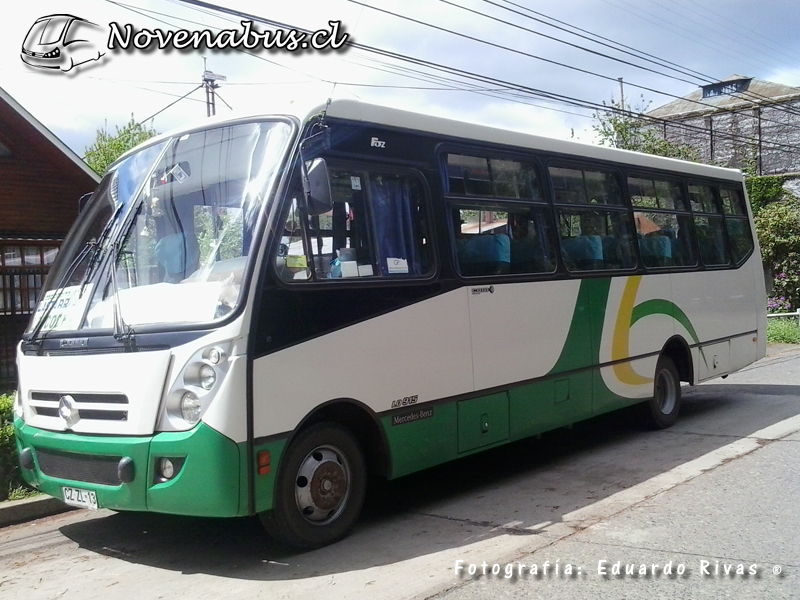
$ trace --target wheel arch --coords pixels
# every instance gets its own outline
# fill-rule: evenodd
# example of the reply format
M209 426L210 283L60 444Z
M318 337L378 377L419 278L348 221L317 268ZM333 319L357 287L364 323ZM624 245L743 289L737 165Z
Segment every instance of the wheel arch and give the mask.
M677 369L680 381L694 385L695 381L693 360L689 346L681 336L675 335L666 342L661 351L661 356L666 356L671 358Z
M299 422L288 441L289 445L301 431L317 423L326 422L336 423L346 428L356 440L360 446L364 455L367 471L369 475L387 478L390 472L390 454L388 441L383 428L374 412L362 402L351 398L340 398L330 400L317 407Z

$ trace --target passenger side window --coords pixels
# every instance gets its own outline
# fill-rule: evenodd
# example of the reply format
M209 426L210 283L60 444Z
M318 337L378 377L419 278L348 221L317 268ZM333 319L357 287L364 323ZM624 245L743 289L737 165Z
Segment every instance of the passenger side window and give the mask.
M634 210L634 217L640 254L644 265L649 268L676 266L692 266L696 265L689 206L678 182L642 177L628 177L628 186Z
M720 192L728 237L730 244L733 261L737 264L743 261L755 248L746 209L744 196L742 190L722 187Z
M492 204L494 205L452 206L454 225L457 267L461 275L467 277L506 274L526 274L549 273L555 270L555 255L549 232L549 210L543 206L511 204Z
M725 224L718 205L714 188L710 185L692 184L688 186L690 200L694 217L694 224L701 261L708 266L720 266L730 264L730 260L726 240Z
M458 195L503 198L526 199L542 201L541 187L536 168L531 163L507 159L481 157L458 154L447 154L448 190L450 194Z
M419 177L408 173L397 173L376 169L329 166L332 197L331 209L323 214L307 216L303 210L300 189L291 195L284 222L284 230L275 263L283 280L310 280L424 277L432 273L431 243L426 215L424 187Z
M616 269L628 269L636 266L631 247L631 233L629 228L627 211L613 211L578 209L559 209L558 214L560 243L563 262L568 271Z
M622 196L616 175L611 172L586 170L575 168L550 167L549 171L553 184L555 195L555 203L560 204L596 204L622 206Z
M302 214L299 203L303 193L299 189L295 189L295 193L292 195L288 212L283 220L282 226L281 241L275 259L275 267L281 279L288 281L302 281L310 279L313 275L310 266L314 263L309 261L310 254L305 247Z
M551 166L549 170L554 188L561 254L565 267L572 272L591 270L628 269L635 267L629 212L624 206L621 190L616 174L610 171L593 170L570 167Z

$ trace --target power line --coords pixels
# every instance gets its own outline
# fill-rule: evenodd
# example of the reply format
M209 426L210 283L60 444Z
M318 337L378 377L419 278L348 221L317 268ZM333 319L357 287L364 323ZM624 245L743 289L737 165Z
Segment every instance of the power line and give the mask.
M539 12L520 5L508 0L501 0L507 4L512 5L530 13L546 18L586 34L591 37L580 35L517 11L501 6L490 0L481 0L487 3L535 21L605 46L615 47L602 42L607 42L625 49L620 51L641 58L672 69L684 74L696 76L708 83L714 83L719 81L719 77L715 77L683 66L632 47L620 43L595 33L574 26ZM758 100L772 101L770 97L749 90L744 92L737 92L725 94L751 101ZM800 116L800 112L793 109L784 107L781 111ZM592 38L603 40L599 42Z
M613 113L618 111L605 105L579 99L518 84L444 65L348 40L347 45L387 57L466 78L494 85L501 85L513 90L539 97L599 111ZM252 21L257 21L280 29L293 29L306 34L311 34L309 30L238 10L216 5L200 0L172 0L177 2L209 8ZM710 133L705 128L674 122L645 115L639 115L638 117L655 124L667 124L671 127L697 131L706 134ZM794 145L762 140L760 144L794 153L799 152ZM752 137L725 132L717 135L722 138L737 139L752 143L759 141ZM653 91L643 87L631 84L636 87Z
M666 24L675 25L662 18L656 18L650 19L637 14L631 10L624 8L611 0L603 0L603 2L629 13L640 19L672 32L677 35L686 39L693 39L685 33L685 29L678 25L669 28ZM695 38L692 41L718 53L722 47L726 48L729 54L734 54L744 57L738 52L738 48L723 44L719 44L715 47L706 43L702 40L698 41L697 36L691 36ZM650 14L638 7L624 0L616 0L634 10L641 11L646 15ZM756 63L751 62L744 58L744 62L750 62L751 65L757 66Z
M661 75L668 77L675 80L696 85L697 81L691 81L656 71L652 69L631 63L584 47L561 40L552 36L548 36L535 31L481 12L461 6L447 0L438 0L444 3L501 23L530 32L567 45L599 56ZM691 100L665 92L633 83L627 82L630 86L640 89L652 92L699 105L705 107L720 110L718 107L698 100ZM421 22L415 19L373 7L369 7L377 10L401 18L405 19L457 35L468 37L473 40L476 39L471 37L427 23ZM549 62L553 62L547 59L481 40L478 41L511 51ZM608 80L618 79L591 71L580 69L571 65L565 67ZM749 92L740 92L739 94L755 98L766 100L772 100L760 94ZM800 112L796 111L791 108L784 107L777 110L798 116L800 116ZM346 0L356 4L362 4L357 0ZM709 81L717 81L709 76L702 76L709 79ZM553 63L563 67L564 65L560 63ZM767 119L764 119L769 122L778 122Z
M481 0L486 3L534 21L592 42L648 61L658 65L672 69L688 76L698 76L702 78L708 77L703 74L681 65L627 45L582 28L570 24L566 22L516 3L510 0L500 0L525 12L537 15L543 19L533 17L528 14L498 4L490 0ZM561 27L543 20L545 18L565 27Z
M490 15L455 3L448 0L439 0L440 2L480 16L527 32L580 50L585 52L659 75L672 78L687 83L696 83L693 81L683 79L640 65L594 50L561 39ZM508 10L505 8L487 0L482 0L488 3L499 7ZM358 4L359 0L346 0ZM608 44L602 44L610 47ZM534 56L534 58L543 58Z
M678 3L689 11L711 24L711 28L720 33L730 33L730 29L722 28L718 27L720 19L724 19L740 30L737 34L737 40L744 38L754 41L756 45L748 44L739 44L758 50L760 45L766 47L766 44L759 42L749 35L750 30L741 26L733 21L702 6L702 8L713 15L713 19L702 15L691 7ZM690 20L679 12L668 6L662 4L655 0L651 0L652 3L666 11L674 14L679 18ZM777 46L773 46L773 50L777 50L779 54L783 54L790 59L791 63L783 63L787 66L795 67L796 58L783 53L783 49Z
M140 125L152 119L156 116L182 100L199 89L203 87L203 84L200 84L192 90L183 96L174 101L147 118L139 122L138 125Z
M603 104L599 104L521 85L482 75L390 51L354 42L348 41L347 46L395 60L446 73L463 79L479 81L485 84L506 88L505 94L510 96L513 92L518 98L521 93L526 97L532 96L549 101L602 112L614 113L618 111ZM312 31L255 15L197 0L171 0L176 3L187 4L202 12L213 11L259 22L271 27L284 29L293 29L308 35ZM638 117L654 124L664 124L674 128L709 134L708 130L704 128L642 115ZM792 145L762 140L760 144L788 152L796 153L796 148ZM738 139L753 143L758 141L754 138L738 134L718 132L716 136L733 140ZM634 84L629 85L662 94L662 92ZM467 87L465 90L484 95L487 93ZM456 85L465 85L464 81L459 81ZM593 75L603 77L602 75L589 72ZM318 77L318 81L326 81Z
M363 8L367 8L388 14L395 17L407 20L445 32L466 38L472 41L491 45L500 49L521 54L528 57L548 62L552 64L611 81L617 81L615 77L604 75L591 71L555 61L510 48L502 45L489 42L451 30L434 25L423 21L402 15L393 12L368 5L356 0L347 0ZM690 81L672 76L616 58L555 38L530 29L521 27L513 23L487 15L484 13L463 7L446 0L439 0L452 6L495 20L510 26L519 28L534 34L541 35L548 38L612 60L614 60L661 75L684 82L689 83L696 84L696 81ZM711 108L715 110L721 110L717 107L710 104L694 100L687 100L682 97L628 81L629 86L646 91L694 103L707 108ZM210 14L219 15L219 7L209 3L195 2L189 2L197 10L205 14ZM312 32L306 30L263 18L259 17L255 19L276 27L286 28L289 27L302 31L307 34ZM233 9L223 11L229 14L235 14L241 17L247 14ZM266 61L271 63L294 71L313 78L314 77L272 61ZM775 110L788 112L800 116L800 112L795 112L790 109L785 108L776 108ZM769 98L756 94L750 93L749 96L753 98L761 98L769 101ZM106 0L112 3L122 6L129 7L113 0ZM171 0L172 2L180 4L185 4L184 0ZM775 122L770 119L761 117L764 122ZM246 52L250 55L265 60L261 57L252 53ZM702 76L710 81L714 80L709 76ZM315 78L319 81L327 81L320 78ZM179 19L184 21L193 22L187 19ZM785 125L784 123L776 122L781 125ZM533 20L541 22L538 18ZM504 7L499 7L504 9L511 10ZM499 6L492 2L488 3ZM667 67L674 70L676 70L672 67ZM535 13L541 15L543 13ZM523 15L530 19L527 15Z

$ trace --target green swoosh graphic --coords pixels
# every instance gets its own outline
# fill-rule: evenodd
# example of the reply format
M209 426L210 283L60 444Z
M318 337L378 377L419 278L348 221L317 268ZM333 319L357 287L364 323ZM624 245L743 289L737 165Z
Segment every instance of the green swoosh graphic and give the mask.
M668 300L659 299L645 301L634 307L631 318L631 327L640 319L650 315L663 314L672 317L682 325L689 333L695 343L699 343L699 338L687 315L674 303Z

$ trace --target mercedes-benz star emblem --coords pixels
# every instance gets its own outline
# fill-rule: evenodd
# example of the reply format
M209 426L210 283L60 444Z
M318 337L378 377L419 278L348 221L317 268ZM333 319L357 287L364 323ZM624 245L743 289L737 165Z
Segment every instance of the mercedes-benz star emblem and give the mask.
M66 423L67 427L72 427L81 419L74 398L70 395L60 396L58 412L61 417Z

